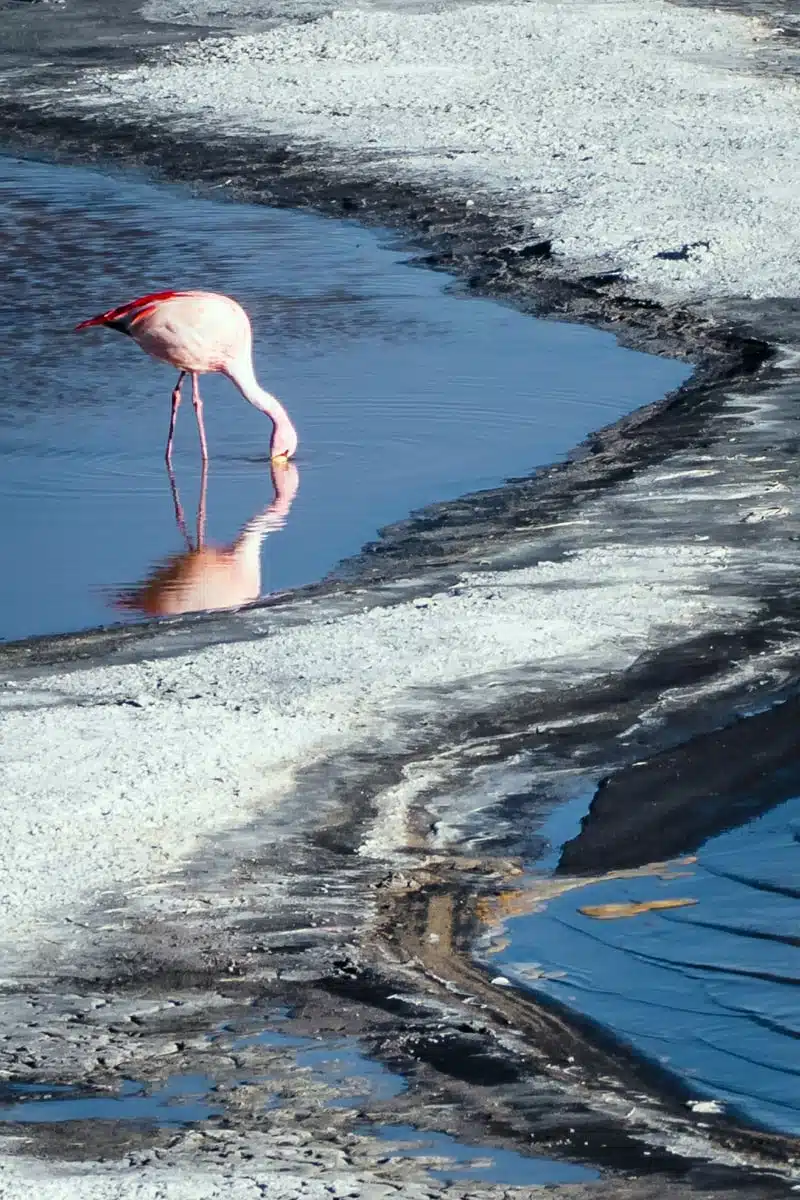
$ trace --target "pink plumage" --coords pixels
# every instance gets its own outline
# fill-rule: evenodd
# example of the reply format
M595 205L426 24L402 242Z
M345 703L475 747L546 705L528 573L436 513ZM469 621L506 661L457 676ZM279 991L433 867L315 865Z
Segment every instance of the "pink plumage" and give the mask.
M253 370L251 325L246 312L234 299L217 293L194 290L190 291L164 291L145 295L80 323L76 331L98 325L127 334L148 354L179 369L180 374L172 394L172 408L166 452L167 463L171 462L175 424L181 397L180 388L186 374L191 375L193 399L204 462L208 457L202 402L199 392L199 375L208 372L223 373L234 383L246 400L271 418L273 424L270 457L287 459L295 453L298 442L296 430L282 404L258 384Z

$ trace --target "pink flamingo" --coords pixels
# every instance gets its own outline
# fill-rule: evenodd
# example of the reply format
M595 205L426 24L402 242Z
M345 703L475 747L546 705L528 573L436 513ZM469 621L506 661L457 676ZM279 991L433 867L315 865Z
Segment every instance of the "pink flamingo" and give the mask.
M152 356L179 369L180 373L172 395L172 407L165 461L171 465L173 440L182 382L186 374L191 374L193 403L198 425L203 462L208 460L202 401L199 392L199 374L207 372L223 373L232 381L247 401L271 418L273 427L270 449L270 458L288 460L296 451L298 440L296 431L286 411L277 398L260 387L254 373L252 357L252 330L247 314L237 302L225 295L197 290L157 292L141 297L78 324L76 330L101 325L131 336L141 348Z

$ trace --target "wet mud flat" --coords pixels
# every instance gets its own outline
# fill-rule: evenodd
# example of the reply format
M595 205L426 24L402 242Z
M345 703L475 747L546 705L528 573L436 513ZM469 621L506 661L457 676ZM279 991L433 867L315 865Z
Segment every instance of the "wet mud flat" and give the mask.
M772 781L794 768L797 671L795 306L789 301L730 303L728 324L628 300L616 280L560 281L540 241L521 243L510 220L380 182L349 187L298 155L274 150L267 182L246 163L247 142L225 142L241 193L355 211L427 238L430 261L529 308L617 326L638 345L692 354L701 370L679 396L596 436L571 463L515 485L433 508L392 529L337 578L245 615L22 645L3 652L11 716L36 707L146 714L155 693L153 663L166 689L179 687L181 662L194 659L192 688L204 672L202 648L272 640L326 622L331 630L369 609L380 620L442 621L452 604L533 585L539 598L594 590L598 604L582 611L601 645L612 617L609 588L642 571L654 546L667 555L671 585L715 603L688 623L630 628L624 656L602 655L587 673L585 647L566 646L562 659L477 673L426 692L427 709L394 713L392 736L326 754L298 777L279 808L231 834L179 876L81 915L71 947L61 939L54 971L23 971L5 996L7 1026L15 1031L3 1068L18 1081L82 1081L112 1087L122 1070L138 1080L197 1072L225 1078L207 1045L212 1013L237 1021L256 1001L287 1005L291 1032L357 1036L372 1056L407 1074L409 1090L390 1104L405 1123L520 1150L535 1135L537 1150L602 1166L611 1176L591 1194L679 1196L686 1187L764 1196L787 1189L796 1140L686 1106L693 1093L590 1022L526 989L506 989L472 959L472 947L541 850L540 829L548 814L580 788L595 794L582 834L562 850L557 876L593 877L692 854L703 840L787 796ZM115 153L207 182L220 180L220 145L163 151L157 134L39 112L18 103L8 119L24 139L61 140L61 151ZM30 1144L57 1159L128 1153L148 1161L180 1152L163 1132L38 1126ZM264 1094L255 1092L257 1113L243 1104L217 1153L251 1154ZM341 1149L346 1136L302 1109L315 1143ZM91 678L91 663L118 665L119 675ZM290 1143L274 1121L269 1137L286 1157ZM714 733L736 721L756 739ZM741 781L750 773L755 798L748 811ZM697 802L711 790L717 802L711 813Z

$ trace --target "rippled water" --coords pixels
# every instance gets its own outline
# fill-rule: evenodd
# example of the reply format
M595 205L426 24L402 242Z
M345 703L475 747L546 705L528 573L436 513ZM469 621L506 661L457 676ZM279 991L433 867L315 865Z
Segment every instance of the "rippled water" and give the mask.
M709 839L696 855L670 864L667 872L648 870L569 888L539 909L522 894L508 905L518 913L505 923L509 941L487 959L492 969L602 1026L704 1102L716 1101L720 1112L792 1135L800 1135L800 938L797 919L800 890L800 798L794 797L748 823ZM582 909L655 900L692 901L684 906L609 919L585 914ZM568 835L577 812L574 805L557 813L552 828Z
M447 293L447 277L406 265L385 237L344 222L304 214L200 199L132 177L7 158L0 160L0 261L7 283L0 300L0 548L5 572L0 604L0 639L75 628L156 612L170 594L173 609L236 601L315 580L412 508L501 482L562 456L588 433L670 390L689 374L686 365L620 349L612 337L579 326L537 321L490 302ZM197 435L190 403L183 403L176 432L175 481L186 528L181 530L163 460L174 371L147 358L130 340L102 330L73 334L75 322L140 294L169 287L202 287L233 294L245 304L254 323L256 365L262 384L283 399L299 429L298 479L283 481L287 526L278 536L265 536L282 522L266 511L274 497L267 460L270 424L220 377L203 377L211 463L207 486L205 539L209 545L232 548L249 521L243 547L195 555L200 477ZM168 555L184 555L147 590L136 589Z

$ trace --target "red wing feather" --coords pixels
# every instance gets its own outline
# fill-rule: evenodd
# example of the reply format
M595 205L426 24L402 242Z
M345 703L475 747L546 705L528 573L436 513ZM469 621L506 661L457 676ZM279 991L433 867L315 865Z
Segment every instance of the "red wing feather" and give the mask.
M170 290L145 295L80 323L75 327L76 331L92 326L108 325L128 317L134 318L137 314L137 310L147 306L153 309L159 302L184 294L180 291Z

